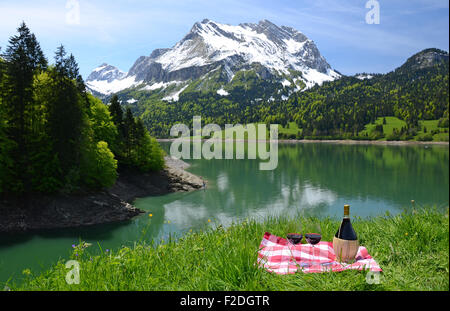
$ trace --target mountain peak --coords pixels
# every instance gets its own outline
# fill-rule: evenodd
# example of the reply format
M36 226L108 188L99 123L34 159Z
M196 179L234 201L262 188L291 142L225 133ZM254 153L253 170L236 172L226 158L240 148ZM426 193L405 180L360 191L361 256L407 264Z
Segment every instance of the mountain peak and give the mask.
M245 23L237 25L222 24L208 19L204 19L200 22L196 22L185 36L170 49L156 49L148 56L139 57L129 71L127 77L138 83L164 83L174 81L185 81L198 79L215 70L219 69L225 80L231 81L236 72L257 67L261 76L265 78L285 75L289 76L293 71L302 74L302 79L308 88L320 82L337 79L340 75L333 71L330 66L321 55L314 42L298 31L290 27L283 26L279 27L267 19L262 20L257 23ZM101 68L105 73L110 72L111 76L105 76L109 79L115 74L122 77L118 69L114 70L107 65ZM94 76L97 81L100 76L97 72ZM121 87L125 87L125 83L120 83Z
M213 21L209 19L205 18L200 22L196 22L192 27L190 33L197 33L205 29L206 25L210 24L214 24L214 21Z
M259 20L258 25L268 27L280 28L279 27L270 21L266 19L264 19L260 21Z
M265 24L270 25L274 25L272 22L267 19L263 19L259 21L258 24L265 25Z
M294 28L283 26L279 27L267 19L263 19L256 24L252 23L244 23L236 26L225 24L221 24L205 18L201 23L195 23L191 31L181 42L197 40L192 45L196 46L195 51L199 52L201 50L207 53L208 49L215 52L219 50L225 51L221 54L237 54L241 55L246 54L251 58L253 58L251 54L276 54L275 51L279 49L281 54L285 52L292 53L298 59L305 59L304 65L308 67L312 67L325 74L330 67L323 58L314 43L303 34ZM285 59L279 63L288 63L293 64ZM264 59L264 57L256 57L254 58ZM296 69L294 65L290 69Z
M126 76L126 73L122 71L116 67L108 64L106 63L102 63L101 65L93 70L86 80L86 81L103 80L110 82L113 80L122 78Z
M414 70L427 68L432 67L442 62L449 61L449 53L445 51L435 48L429 48L421 51L415 54L408 59L402 66L397 69L397 71L407 70L410 69Z

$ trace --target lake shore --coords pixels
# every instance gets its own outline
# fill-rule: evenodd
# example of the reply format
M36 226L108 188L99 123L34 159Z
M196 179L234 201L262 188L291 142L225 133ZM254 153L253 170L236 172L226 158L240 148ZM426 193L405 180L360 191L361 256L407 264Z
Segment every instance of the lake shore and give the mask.
M137 198L155 195L160 195L180 191L192 191L203 187L203 180L197 176L184 170L190 165L182 161L166 157L166 168L158 172L144 173L122 169L116 182L111 188L100 191L86 191L82 190L76 193L48 195L34 194L17 198L0 198L0 233L10 233L44 229L70 228L125 221L145 212L134 207L131 203Z
M274 140L245 140L237 139L233 140L229 139L219 139L219 141L226 142L275 142L289 144L314 143L342 144L346 144L373 145L391 145L395 146L418 145L439 145L448 146L450 142L440 141L391 141L369 140L298 140L294 139L290 140L286 139ZM156 140L159 142L172 142L176 140L176 138L164 138ZM206 141L210 139L202 139L202 141Z
M367 272L359 271L345 271L333 273L298 273L290 275L277 275L260 268L256 264L260 243L265 232L269 231L275 235L283 237L301 222L304 229L308 230L318 224L322 229L323 241L331 241L341 221L328 218L323 219L301 216L295 220L285 217L269 217L262 221L250 220L234 224L227 228L217 225L206 225L205 230L185 234L181 240L172 239L159 245L146 244L143 240L133 246L99 253L95 251L95 245L85 249L81 246L75 247L70 257L62 259L46 271L37 273L30 272L26 280L19 284L10 283L6 284L12 291L61 291L82 290L95 291L99 290L120 291L200 291L241 291L334 291L338 290L361 291L375 291L379 290L392 291L448 291L449 287L448 253L449 249L449 230L448 209L429 208L411 210L395 216L380 216L364 219L352 219L353 226L360 240L383 270L378 282L367 282ZM83 272L79 285L68 284L65 280L67 269L64 263L70 259L77 259ZM422 241L433 241L426 244Z

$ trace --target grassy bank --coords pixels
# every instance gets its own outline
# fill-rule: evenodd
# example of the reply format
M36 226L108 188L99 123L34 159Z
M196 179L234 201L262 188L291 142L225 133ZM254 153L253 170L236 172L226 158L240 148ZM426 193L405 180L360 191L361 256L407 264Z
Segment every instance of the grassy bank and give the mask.
M290 122L284 127L280 125L279 128L279 139L299 139L303 138L310 139L338 139L367 140L384 141L388 140L409 141L423 141L448 142L449 133L448 135L449 127L441 128L438 126L439 120L427 120L419 121L419 128L417 133L408 138L404 137L398 137L396 140L388 137L392 137L394 130L400 131L402 127L406 127L406 122L395 117L386 117L380 117L372 124L367 124L362 132L360 132L358 136L345 137L333 136L324 137L318 136L310 136L304 137L302 134L302 129L298 127L295 122ZM373 135L377 125L382 126L383 130L383 135Z
M440 142L449 142L449 127L438 127L439 120L425 120L419 121L419 125L415 132L408 135L394 135L395 132L400 132L402 128L406 128L406 122L395 117L386 116L388 117L380 117L372 123L366 124L363 130L356 136L349 133L340 135L333 135L329 136L306 134L303 131L295 122L289 122L284 126L278 125L278 139L283 140L287 139L294 140L299 140L303 139L310 140L354 140L387 141L401 141ZM244 139L257 139L262 137L258 137L258 123L251 123L247 125L255 125L255 133L249 137L247 132L242 132ZM215 134L225 140L227 132L231 138L233 131L240 128L235 126L230 130L223 130ZM266 124L266 138L269 139L269 128ZM382 128L382 134L376 131L377 126ZM202 136L203 139L209 139L211 136Z
M382 268L381 284L367 284L366 273L359 271L346 271L338 273L281 275L270 274L255 266L259 244L265 231L282 236L289 232L297 231L299 219L302 223L302 231L306 232L313 229L315 224L320 224L324 240L330 241L340 222L336 220L308 217L292 219L269 218L262 222L248 221L233 225L227 229L215 226L213 220L203 231L189 233L177 241L165 241L160 245L155 247L141 242L131 249L126 247L115 251L103 250L101 255L91 256L88 251L96 246L89 247L83 250L79 246L75 249L71 259L80 261L80 284L67 285L64 277L68 271L63 260L42 274L34 276L32 271L23 271L27 278L21 285L7 284L12 290L449 290L449 228L448 207L445 211L429 208L406 212L393 217L388 215L367 219L356 218L352 220L361 242L366 247Z

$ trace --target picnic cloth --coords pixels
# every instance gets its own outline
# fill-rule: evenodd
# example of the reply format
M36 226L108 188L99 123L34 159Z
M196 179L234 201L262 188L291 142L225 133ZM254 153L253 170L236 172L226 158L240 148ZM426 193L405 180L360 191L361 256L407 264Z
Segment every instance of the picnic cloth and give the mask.
M369 270L375 272L381 272L382 270L373 258L369 254L367 250L364 246L360 246L354 262L350 264L337 262L332 242L322 241L314 246L307 244L301 244L293 245L285 239L266 232L261 243L258 255L258 265L264 268L268 271L278 274L291 274L296 273L299 269L305 273L317 273L329 271L337 272L350 269L359 270Z

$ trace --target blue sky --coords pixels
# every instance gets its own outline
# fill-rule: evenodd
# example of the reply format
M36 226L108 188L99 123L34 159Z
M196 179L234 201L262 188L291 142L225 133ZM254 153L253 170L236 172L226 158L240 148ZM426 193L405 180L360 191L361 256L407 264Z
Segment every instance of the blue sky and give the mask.
M347 75L362 72L387 72L402 64L409 56L425 48L435 47L449 51L449 0L378 0L380 7L380 24L366 24L366 0L304 0L278 1L228 0L224 1L208 0L133 0L129 1L99 0L52 0L12 1L0 0L0 46L4 49L10 36L14 33L20 22L24 20L36 35L48 58L53 62L53 52L59 44L64 44L67 50L74 54L80 66L81 72L85 78L92 69L105 62L127 71L140 55L149 55L154 48L171 47L187 33L195 22L208 18L215 21L234 25L245 22L256 22L267 19L278 25L290 26L302 32L315 42L322 54L332 67ZM78 2L80 10L79 23L67 23L68 3Z

